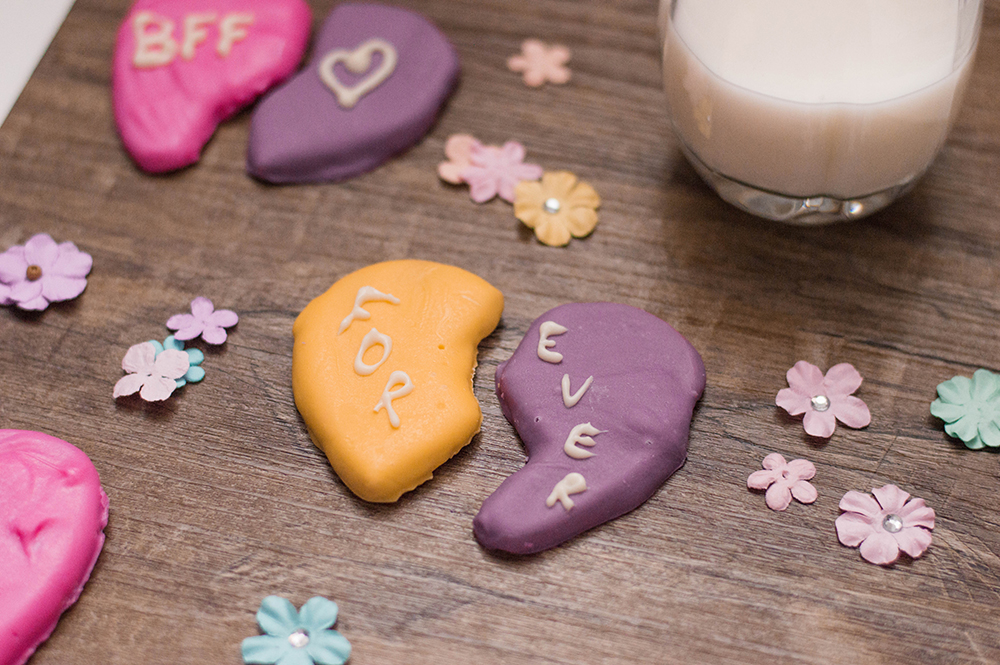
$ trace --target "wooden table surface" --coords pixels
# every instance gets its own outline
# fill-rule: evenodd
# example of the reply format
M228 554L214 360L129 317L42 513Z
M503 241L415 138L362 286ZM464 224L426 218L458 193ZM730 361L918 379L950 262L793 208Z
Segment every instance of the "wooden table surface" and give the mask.
M253 613L269 593L300 603L317 594L335 600L342 609L338 628L354 645L354 665L406 663L1000 663L1000 461L996 453L968 451L928 411L937 383L980 367L1000 370L1000 0L987 0L978 60L957 125L929 173L909 196L865 221L810 230L756 220L719 201L682 158L663 108L654 0L404 0L438 24L461 52L463 80L425 140L375 171L339 184L275 187L254 181L244 171L249 111L222 125L198 165L169 176L148 176L135 168L120 145L111 115L109 71L116 30L128 7L127 0L79 0L0 133L0 250L45 231L92 254L95 265L83 296L38 315L0 309L0 427L42 430L75 443L94 460L112 504L106 544L88 586L30 665L238 664L241 639L258 633ZM475 543L470 524L482 501L525 461L522 447L493 392L494 373L536 317L561 302L615 300L645 309L677 327L703 355L709 382L693 420L688 461L643 507L549 552L523 558L493 556ZM306 304L346 273L376 261L425 258L470 269L504 291L507 304L499 328L481 344L475 391L484 412L482 433L428 482L393 505L367 505L348 492L309 437L294 405L290 380L293 319ZM604 198L596 233L561 250L541 246L502 200L479 206L435 176L447 136L461 131L493 143L517 138L546 170L571 169ZM123 355L131 344L166 337L165 321L201 294L241 316L225 347L206 351L207 378L158 406L111 399ZM938 513L933 544L922 558L882 569L837 542L834 524L842 494L889 483L924 499ZM801 358L823 367L850 361L866 379L858 394L871 408L872 424L862 431L839 427L828 443L815 442L773 403L788 368ZM815 462L818 501L773 513L745 481L771 451ZM529 90L504 63L531 36L572 47L572 83ZM312 1L317 26L335 3Z

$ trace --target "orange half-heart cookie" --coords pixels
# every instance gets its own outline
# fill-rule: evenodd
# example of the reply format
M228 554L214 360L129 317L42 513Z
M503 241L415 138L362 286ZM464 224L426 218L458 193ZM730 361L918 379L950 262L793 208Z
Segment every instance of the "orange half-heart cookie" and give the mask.
M345 276L305 308L294 323L293 390L296 404L316 445L325 452L334 470L355 494L370 502L392 502L432 477L432 472L466 445L481 428L482 414L472 388L479 342L497 326L503 309L503 294L480 277L456 267L426 261L404 260L374 264Z

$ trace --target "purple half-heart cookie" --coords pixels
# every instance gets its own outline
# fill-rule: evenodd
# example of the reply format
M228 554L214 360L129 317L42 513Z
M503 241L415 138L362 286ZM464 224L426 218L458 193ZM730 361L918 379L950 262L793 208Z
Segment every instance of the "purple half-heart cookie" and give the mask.
M456 83L460 69L457 53L441 32L425 18L407 10L375 4L343 4L333 10L321 28L310 63L287 83L271 92L258 106L251 121L247 168L253 176L275 183L329 181L348 178L373 168L417 142L429 130L439 110Z
M645 502L685 461L691 416L705 385L705 369L700 355L682 335L657 317L633 307L612 303L571 303L553 309L536 319L510 359L496 370L496 390L504 414L520 435L529 456L526 466L506 479L486 501L472 523L476 538L485 548L525 555L549 549L585 531L628 512Z

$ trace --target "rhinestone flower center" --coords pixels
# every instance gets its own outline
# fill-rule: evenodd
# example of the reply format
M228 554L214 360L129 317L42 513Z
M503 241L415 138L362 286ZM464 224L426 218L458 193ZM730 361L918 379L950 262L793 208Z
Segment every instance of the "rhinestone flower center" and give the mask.
M291 645L296 648L302 648L309 644L309 637L306 631L301 629L289 634L288 640Z
M32 282L36 281L42 277L42 269L37 265L31 265L27 267L26 273L26 277L28 281Z
M830 407L830 401L828 397L824 395L819 395L811 398L811 405L814 410L820 412L826 412Z
M882 524L884 530L890 533L898 533L903 527L903 521L898 515L892 514L885 517Z
M561 208L561 203L558 199L554 198L548 198L543 204L543 208L546 212L550 214L554 214L558 212Z

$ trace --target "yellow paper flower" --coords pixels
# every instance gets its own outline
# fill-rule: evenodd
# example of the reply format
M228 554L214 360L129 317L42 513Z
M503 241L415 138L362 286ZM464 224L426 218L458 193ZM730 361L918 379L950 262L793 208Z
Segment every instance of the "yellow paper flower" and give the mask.
M544 173L541 181L521 181L515 189L514 213L517 218L534 231L537 239L549 246L566 246L572 237L584 237L592 232L598 221L596 210L600 205L600 197L589 184L579 181L574 174L564 171Z

